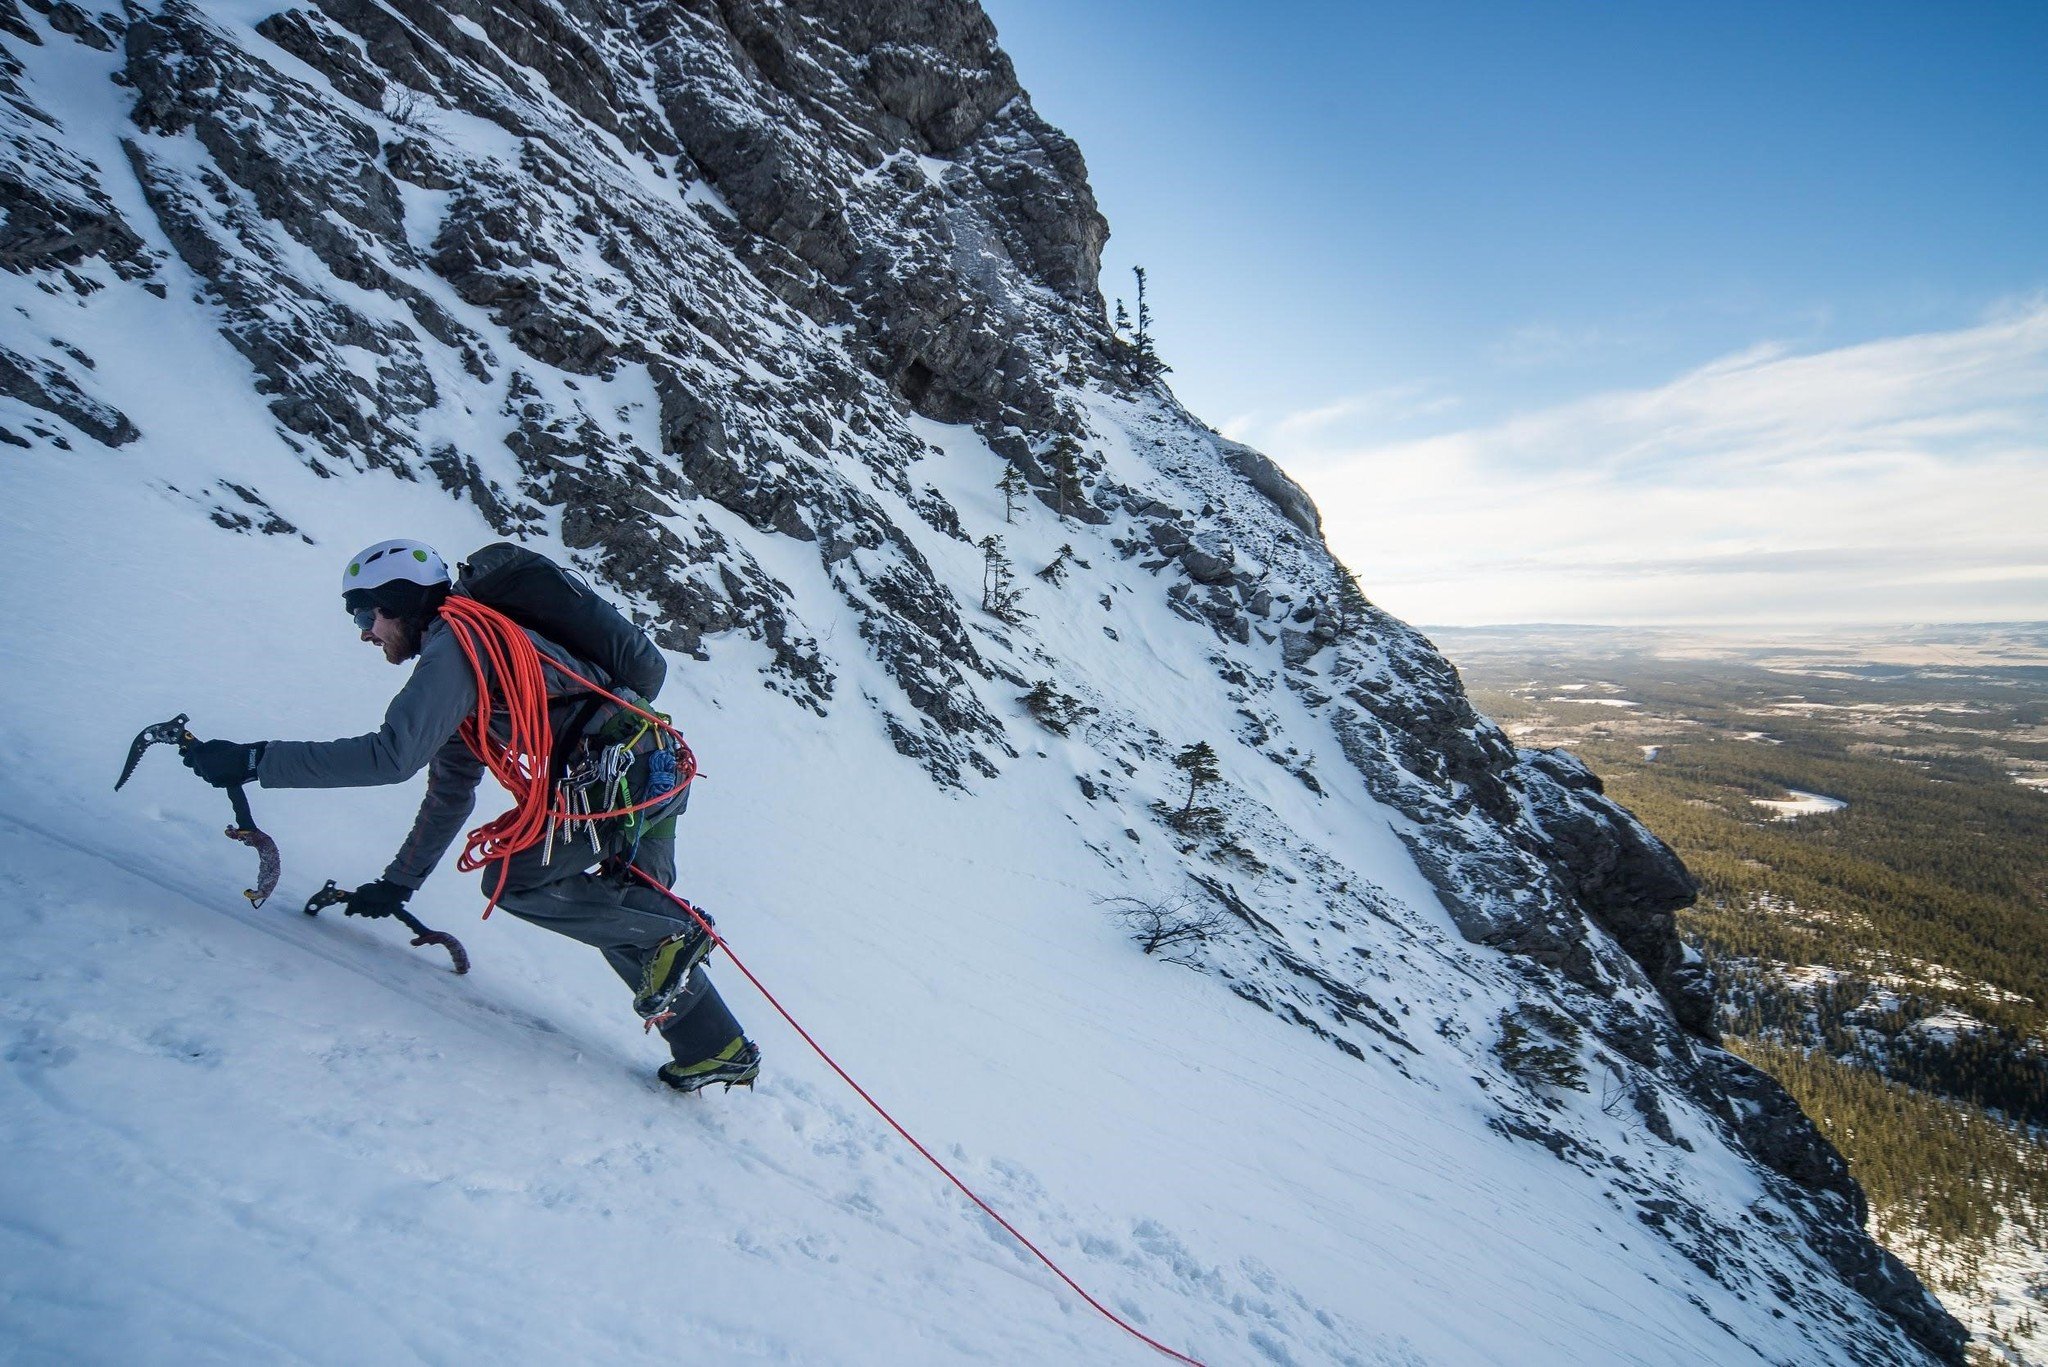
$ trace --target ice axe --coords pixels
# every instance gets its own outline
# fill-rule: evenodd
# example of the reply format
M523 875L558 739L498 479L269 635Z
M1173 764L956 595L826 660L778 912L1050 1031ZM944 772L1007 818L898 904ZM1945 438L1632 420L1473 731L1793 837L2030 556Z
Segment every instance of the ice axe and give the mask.
M390 913L416 934L411 943L415 947L431 944L441 945L450 953L456 974L467 974L470 966L466 950L452 935L432 930L402 908L396 908ZM346 907L353 895L331 879L309 899L302 910L309 916L316 916L323 907L340 904Z
M243 890L252 907L260 908L275 889L281 874L280 858L273 839L255 825L243 787L236 784L226 789L234 810L235 824L224 830L227 837L254 848L260 858L256 887ZM115 787L118 791L132 775L145 751L154 743L175 744L182 754L200 741L187 727L188 715L182 713L167 721L144 728L133 741Z

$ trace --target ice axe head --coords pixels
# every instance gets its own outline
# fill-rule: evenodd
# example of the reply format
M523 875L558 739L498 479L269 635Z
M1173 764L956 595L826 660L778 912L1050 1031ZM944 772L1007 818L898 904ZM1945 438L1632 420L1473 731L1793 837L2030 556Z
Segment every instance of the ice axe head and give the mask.
M339 905L346 906L352 895L350 891L340 888L334 880L329 879L324 886L310 897L302 910L309 916L317 916L320 910L328 906Z
M170 720L146 727L133 740L115 787L117 791L130 779L146 749L156 743L175 744L182 750L196 739L187 728L188 715L181 713Z
M243 891L253 907L261 907L277 885L281 872L280 858L273 839L255 825L243 788L237 784L226 789L234 811L235 824L225 830L227 836L254 849L259 857L259 874L256 886ZM169 720L144 728L133 740L115 787L119 790L132 775L145 751L154 743L175 744L181 752L198 743L198 739L187 727L188 715L182 713Z

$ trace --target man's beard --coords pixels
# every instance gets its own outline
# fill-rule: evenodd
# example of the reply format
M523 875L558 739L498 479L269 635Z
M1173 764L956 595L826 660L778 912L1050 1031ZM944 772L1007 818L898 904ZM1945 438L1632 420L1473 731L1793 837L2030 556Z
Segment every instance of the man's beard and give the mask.
M423 624L416 619L407 618L400 621L401 634L398 642L385 650L386 660L394 665L403 663L418 655L423 633Z

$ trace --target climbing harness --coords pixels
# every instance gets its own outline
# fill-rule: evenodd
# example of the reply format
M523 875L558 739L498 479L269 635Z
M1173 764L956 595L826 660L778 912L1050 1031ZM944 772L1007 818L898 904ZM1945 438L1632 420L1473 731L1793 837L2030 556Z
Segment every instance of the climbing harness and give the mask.
M497 863L501 871L483 916L487 918L504 892L511 858L539 843L551 859L558 833L589 838L594 858L603 854L598 822L631 820L672 800L696 778L696 762L680 731L665 718L598 685L560 661L544 657L514 619L474 599L452 594L439 609L477 676L477 707L458 732L469 748L515 799L512 808L469 833L456 867L470 873ZM581 686L597 702L608 701L642 721L633 741L609 745L579 760L557 779L557 742L549 714L548 669ZM630 802L629 773L638 761L633 748L651 732L661 737L653 756L666 756L664 766L648 758L649 783L642 801ZM493 731L502 710L506 740L498 741ZM564 739L575 740L580 723L565 733Z

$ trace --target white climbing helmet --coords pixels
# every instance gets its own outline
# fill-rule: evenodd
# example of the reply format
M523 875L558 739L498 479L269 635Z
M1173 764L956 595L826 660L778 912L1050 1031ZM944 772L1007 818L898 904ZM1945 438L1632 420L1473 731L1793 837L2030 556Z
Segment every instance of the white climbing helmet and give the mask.
M378 542L357 553L348 563L343 574L342 590L345 597L355 590L371 591L396 581L404 581L427 587L451 582L446 562L434 549L421 542L402 538Z

